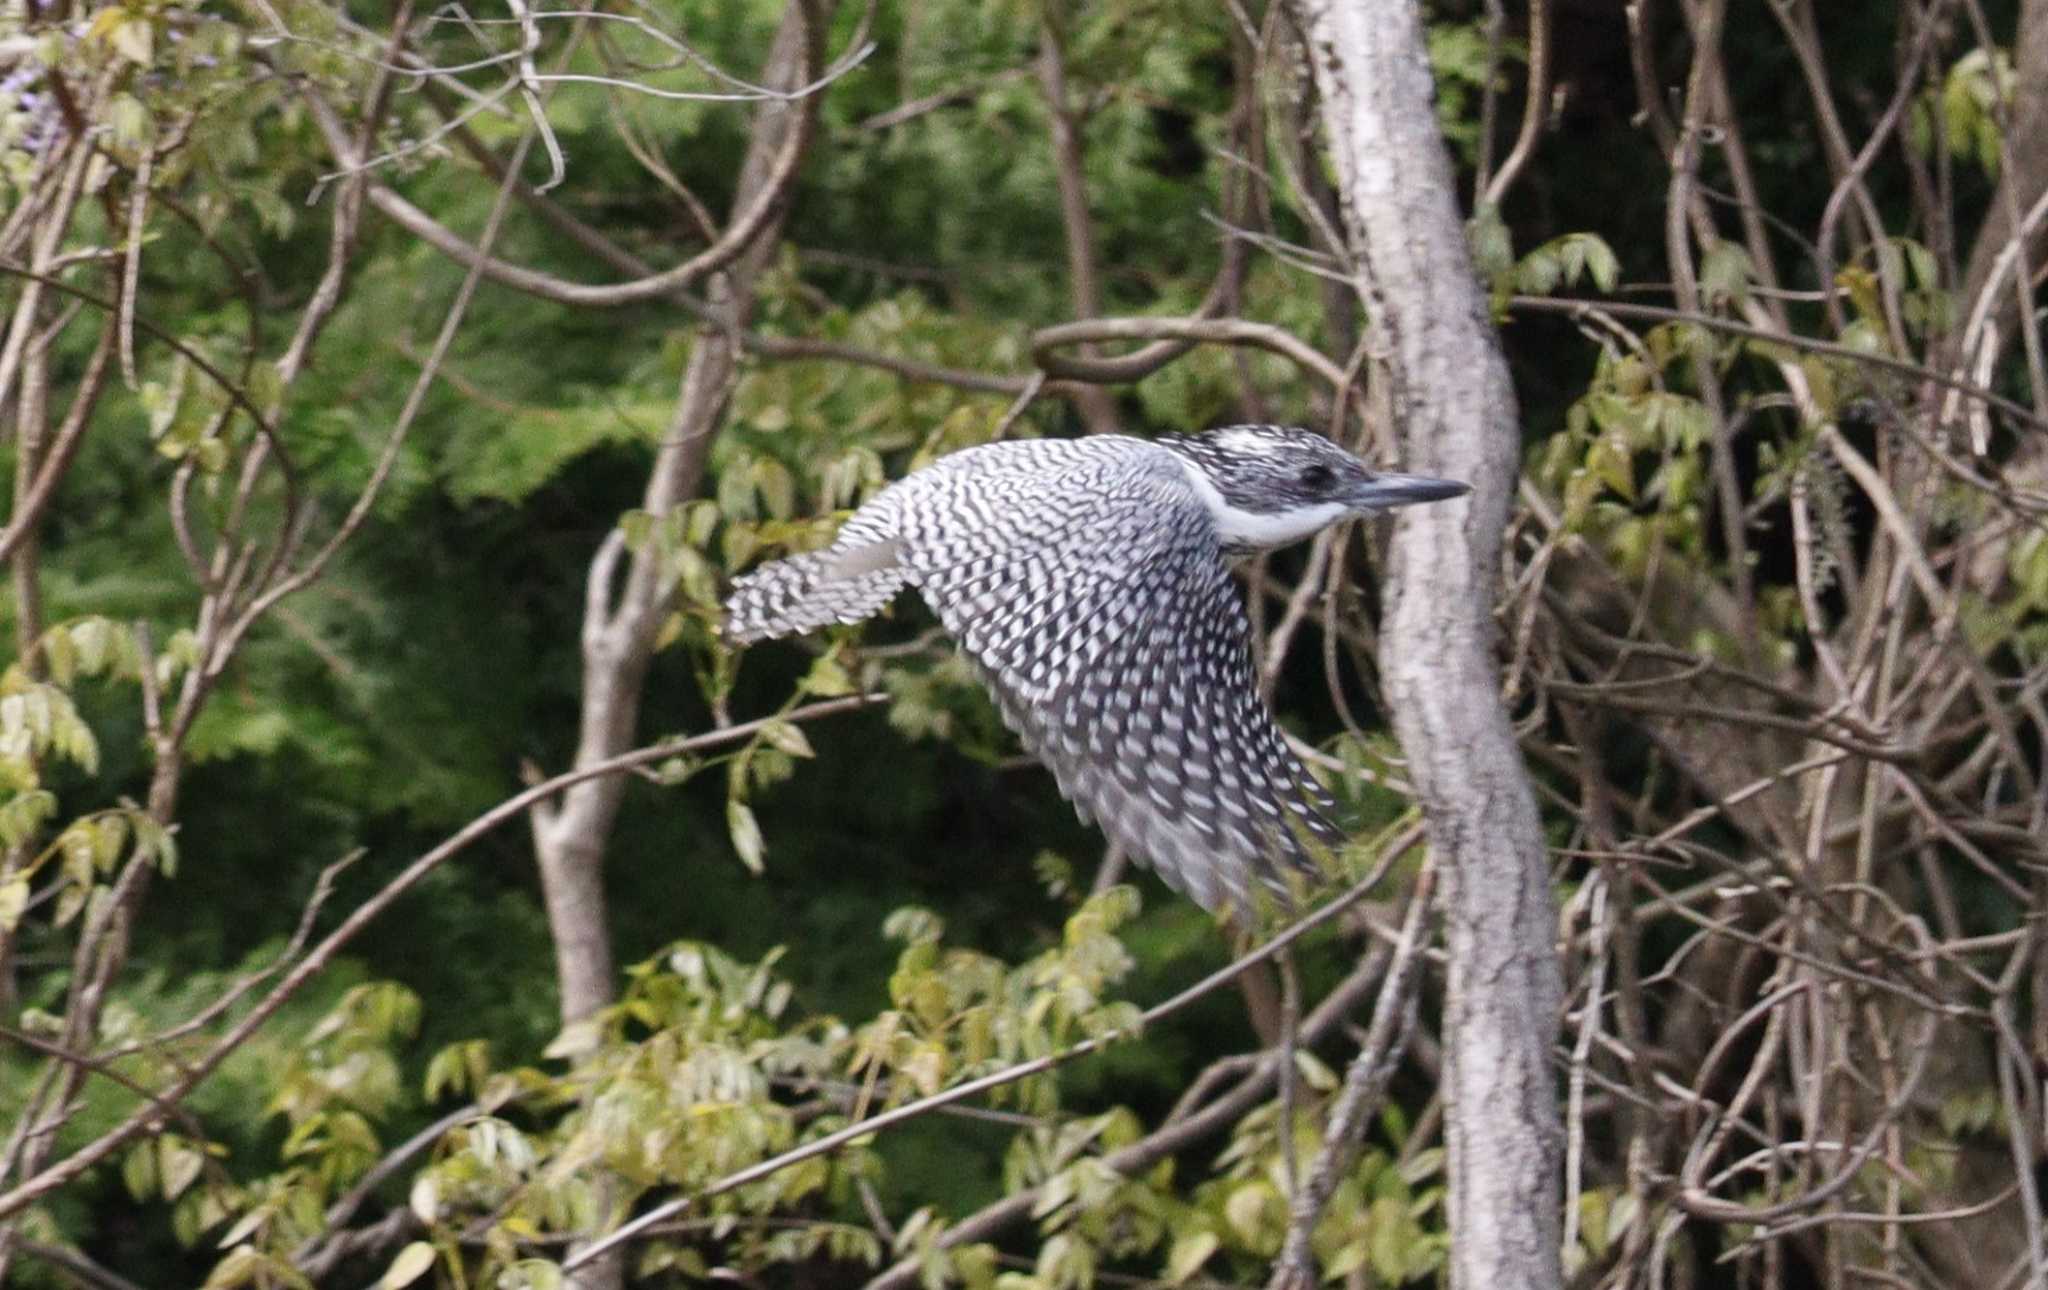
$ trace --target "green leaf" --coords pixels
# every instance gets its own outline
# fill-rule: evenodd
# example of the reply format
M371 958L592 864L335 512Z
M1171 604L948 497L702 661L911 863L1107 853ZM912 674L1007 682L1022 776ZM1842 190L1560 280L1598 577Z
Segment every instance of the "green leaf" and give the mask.
M140 812L132 812L128 818L135 835L135 857L145 863L154 863L160 873L168 878L177 875L178 852L175 834L148 815Z
M796 487L794 478L787 468L773 458L761 457L755 460L751 474L754 487L761 498L768 516L777 519L788 519L794 514L796 506Z
M499 1290L558 1290L565 1284L562 1271L558 1264L544 1259L524 1259L515 1263L502 1274L496 1284Z
M444 1093L459 1095L478 1089L489 1072L489 1040L470 1040L447 1045L430 1060L424 1081L424 1096L430 1101L436 1100Z
M1041 1246L1035 1269L1036 1275L1041 1282L1058 1290L1090 1290L1095 1281L1096 1253L1094 1247L1069 1230L1054 1235Z
M1707 250L1701 262L1698 283L1709 307L1730 301L1738 305L1746 302L1755 274L1754 267L1746 249L1735 241L1720 240Z
M157 1155L154 1142L144 1140L129 1150L124 1159L122 1169L123 1181L131 1197L139 1201L147 1200L155 1191L157 1183Z
M69 925L86 906L91 894L91 888L68 884L59 894L54 919L59 927Z
M138 16L130 16L114 25L108 35L109 41L116 50L131 61L143 67L149 66L153 58L154 30L150 19Z
M949 1252L952 1273L967 1290L990 1290L995 1281L998 1252L994 1245L984 1242L964 1244Z
M435 1248L427 1241L414 1241L403 1248L393 1260L378 1283L380 1290L400 1290L426 1273L433 1266L436 1256Z
M1334 1281L1345 1278L1364 1265L1367 1255L1366 1243L1363 1239L1347 1242L1323 1263L1323 1273L1326 1281Z
M408 1206L422 1222L431 1225L439 1220L441 1213L440 1192L438 1183L433 1174L427 1173L417 1177L408 1192Z
M57 685L67 687L73 683L78 667L78 653L75 642L69 634L61 631L46 633L40 643L40 647L48 678Z
M205 1290L231 1290L249 1284L257 1278L268 1260L252 1246L240 1245L231 1251L212 1271L204 1284Z
M655 531L654 517L647 511L638 508L624 512L619 518L617 526L628 548L636 552L646 552Z
M251 1209L226 1231L217 1243L217 1247L225 1249L239 1244L256 1231L275 1215L275 1207L271 1204L264 1204Z
M114 648L115 626L109 619L95 616L83 619L73 624L65 635L74 649L79 669L88 676L96 676L102 673L108 664Z
M1838 270L1835 281L1849 296L1853 306L1861 319L1867 320L1880 317L1883 309L1878 276L1868 268L1858 265L1851 265Z
M1617 257L1604 239L1589 234L1581 236L1586 245L1586 262L1588 271L1596 288L1604 293L1612 292L1618 284L1620 268Z
M761 736L770 745L794 757L814 758L816 754L808 739L800 728L791 722L780 720L772 720L762 727Z
M1607 1246L1607 1232L1608 1204L1612 1193L1596 1189L1581 1193L1578 1199L1581 1218L1580 1225L1581 1239L1587 1251L1595 1255L1601 1254Z
M1328 1092L1335 1089L1340 1082L1334 1072L1316 1056L1305 1049L1297 1049L1294 1054L1295 1065L1305 1084L1317 1092Z
M1370 1213L1369 1255L1374 1271L1382 1281L1388 1284L1398 1284L1407 1279L1410 1247L1421 1235L1407 1215L1405 1205L1397 1198L1383 1197L1373 1202Z
M46 790L37 787L17 792L0 807L0 845L11 847L22 845L45 823L54 815L57 804L55 796Z
M1533 295L1547 295L1554 291L1565 274L1558 257L1548 245L1533 250L1515 266L1515 285L1522 292Z
M742 863L752 872L758 875L764 872L765 845L759 825L754 813L744 801L734 798L727 801L727 821L733 844Z
M166 1134L157 1140L162 1197L166 1200L175 1200L197 1179L204 1166L204 1153L182 1137Z
M17 874L0 883L0 933L11 933L15 931L26 908L30 892L29 881L25 875Z
M1183 1234L1175 1239L1167 1263L1166 1279L1169 1285L1180 1285L1192 1277L1220 1246L1220 1240L1215 1233L1208 1231L1197 1231Z
M1277 1240L1285 1221L1285 1207L1270 1184L1262 1180L1255 1180L1239 1185L1226 1200L1224 1209L1225 1219L1243 1244L1254 1250L1277 1247Z
M844 667L833 655L819 655L800 684L805 692L821 698L841 697L854 693L853 680Z

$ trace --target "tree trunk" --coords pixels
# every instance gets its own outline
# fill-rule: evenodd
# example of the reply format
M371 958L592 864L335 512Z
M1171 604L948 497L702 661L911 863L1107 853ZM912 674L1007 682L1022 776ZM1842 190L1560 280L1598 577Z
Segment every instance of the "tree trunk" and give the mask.
M616 994L604 885L603 864L627 780L621 776L603 776L580 783L531 813L531 826L557 965L560 1017L565 1026L611 1003ZM583 680L575 769L609 760L632 747L654 644L673 595L656 550L630 551L617 530L603 542L590 567L581 637ZM699 332L682 376L677 403L649 475L642 508L659 517L697 493L711 440L723 422L741 356L737 334L749 325L755 281L778 245L781 211L767 220L749 248L707 284L706 297L730 313L729 329L706 325ZM808 130L816 96L760 106L731 209L748 210L775 180L775 163L794 130ZM767 86L793 88L807 83L829 5L790 0L760 79ZM581 1290L614 1290L623 1283L623 1250L579 1268L572 1283Z
M1518 419L1515 399L1453 197L1453 173L1437 128L1423 29L1415 0L1297 0L1346 214L1347 230L1396 422L1406 431L1407 467L1472 482L1471 500L1405 511L1394 529L1382 665L1395 723L1443 874L1441 901L1450 965L1444 1018L1452 1287L1540 1290L1560 1285L1560 1115L1551 1055L1562 997L1545 852L1531 789L1500 694L1492 619L1502 535L1518 472Z
M643 685L660 625L669 611L672 588L662 578L655 551L631 552L616 531L600 546L589 571L581 640L584 671L575 769L613 758L634 744ZM557 803L537 808L530 817L557 960L561 1018L565 1026L610 1003L615 993L602 878L603 860L625 784L623 777L603 775L564 792ZM737 332L748 326L755 280L774 252L782 220L780 212L766 222L752 246L709 284L708 299L730 312L732 328L702 327L682 377L676 407L651 470L641 507L658 517L694 495L738 372ZM807 129L816 97L761 107L732 207L746 210L773 180L774 162L792 130ZM761 75L764 85L794 87L805 82L827 4L808 17L803 0L792 0Z

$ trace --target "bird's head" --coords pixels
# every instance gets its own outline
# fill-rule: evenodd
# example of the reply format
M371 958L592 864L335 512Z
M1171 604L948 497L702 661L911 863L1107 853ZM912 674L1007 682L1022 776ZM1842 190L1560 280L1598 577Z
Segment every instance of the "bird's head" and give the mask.
M1353 455L1312 430L1281 426L1245 425L1159 440L1182 461L1196 490L1208 506L1226 551L1240 553L1273 548L1299 541L1337 521L1407 505L1455 498L1471 491L1468 484L1425 476L1374 472Z

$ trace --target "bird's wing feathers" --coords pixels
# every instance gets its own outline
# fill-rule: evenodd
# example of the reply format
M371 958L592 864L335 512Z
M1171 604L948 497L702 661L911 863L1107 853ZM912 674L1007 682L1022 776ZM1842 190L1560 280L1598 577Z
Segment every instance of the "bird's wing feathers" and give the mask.
M737 579L728 604L723 633L736 645L813 630L835 623L855 623L875 614L901 590L908 579L900 563L901 543L886 538L872 542L845 544L776 561Z
M1220 560L1174 564L1157 597L1158 610L1069 683L1053 705L1055 735L1043 754L1070 795L1089 804L1107 832L1206 908L1254 906L1258 880L1267 896L1286 904L1301 878L1316 872L1303 836L1334 848L1343 838L1309 799L1307 772L1286 746L1254 686L1243 607Z
M1258 889L1286 904L1293 871L1314 872L1306 838L1334 848L1343 838L1322 812L1330 801L1288 749L1254 685L1244 611L1224 565L1213 523L1179 463L1164 448L1107 439L1015 443L962 451L885 489L850 518L831 548L767 565L736 582L725 633L738 643L861 619L879 610L903 585L915 585L979 670L1010 728L1051 768L1063 792L1116 842L1208 909L1253 907Z
M1286 745L1255 689L1243 611L1205 513L1173 468L1129 496L1054 480L1061 495L1091 497L1087 513L984 552L923 567L912 578L984 676L1007 722L1053 771L1062 790L1115 841L1208 909L1255 905L1254 879L1283 903L1292 889L1287 870L1313 870L1303 835L1334 847L1343 837L1316 807L1327 800ZM914 542L909 561L926 565Z

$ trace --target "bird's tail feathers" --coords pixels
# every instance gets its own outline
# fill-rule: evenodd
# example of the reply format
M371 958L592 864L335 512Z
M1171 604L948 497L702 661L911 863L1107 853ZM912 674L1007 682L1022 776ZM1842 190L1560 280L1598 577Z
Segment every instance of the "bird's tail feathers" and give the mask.
M735 645L811 631L834 623L855 623L876 613L908 583L908 571L900 564L901 543L891 539L849 547L835 547L776 561L737 579L726 606L725 637Z

